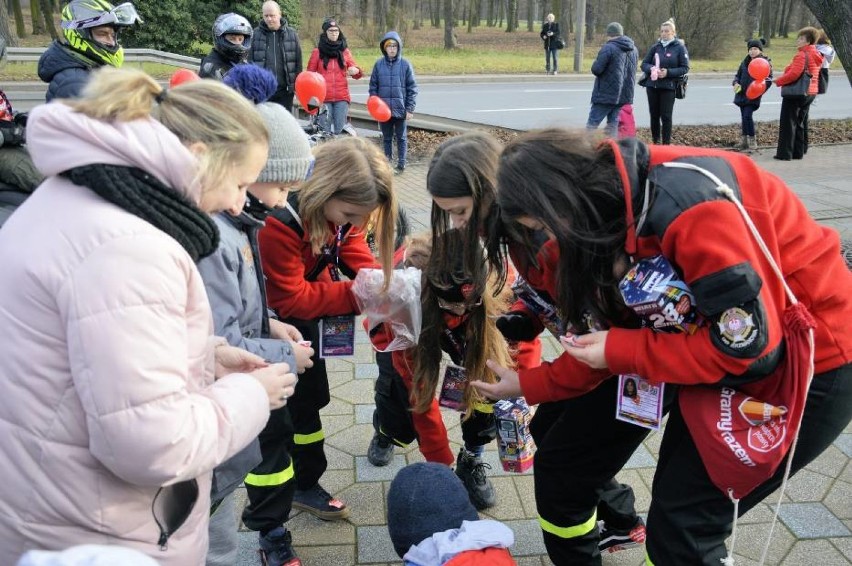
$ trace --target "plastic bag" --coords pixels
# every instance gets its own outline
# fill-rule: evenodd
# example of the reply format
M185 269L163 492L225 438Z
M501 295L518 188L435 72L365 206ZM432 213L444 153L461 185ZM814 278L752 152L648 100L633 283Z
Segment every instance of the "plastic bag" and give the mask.
M368 333L378 326L385 323L391 328L391 341L382 352L409 349L417 344L422 324L422 315L420 298L421 290L421 270L410 267L393 271L391 283L386 293L381 292L384 281L383 272L379 269L361 269L356 276L351 289L361 312L366 318L366 325Z

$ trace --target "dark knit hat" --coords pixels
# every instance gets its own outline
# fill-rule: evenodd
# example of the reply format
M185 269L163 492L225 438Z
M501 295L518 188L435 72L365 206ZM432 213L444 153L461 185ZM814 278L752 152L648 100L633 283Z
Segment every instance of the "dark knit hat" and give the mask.
M623 26L617 22L613 22L607 25L606 32L607 37L615 37L622 36L624 33Z
M400 470L392 482L388 494L388 531L396 552L400 558L413 546L439 532L461 527L463 520L474 521L479 519L477 512L471 503L463 483L448 466L436 463L422 462L409 465Z
M754 39L748 40L747 45L747 49L752 49L750 48L755 47L762 51L765 44L765 39L761 38L757 38L759 39Z
M297 120L282 106L275 103L268 102L259 104L255 107L263 119L269 132L269 151L267 161L257 180L261 182L286 183L305 180L312 167L314 160L307 136Z
M330 18L325 20L322 25L322 31L324 32L333 27L339 29L339 25L337 23L335 19Z

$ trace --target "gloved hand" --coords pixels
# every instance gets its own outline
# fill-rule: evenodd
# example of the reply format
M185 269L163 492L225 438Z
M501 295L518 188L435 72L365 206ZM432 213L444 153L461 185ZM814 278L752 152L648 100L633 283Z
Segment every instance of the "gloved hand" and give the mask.
M7 121L0 121L0 147L5 146L17 146L22 145L26 142L25 135L26 131L24 127L20 126L13 122Z
M539 326L530 314L518 311L514 311L499 316L496 320L496 326L506 339L516 341L530 341L536 338L539 332Z

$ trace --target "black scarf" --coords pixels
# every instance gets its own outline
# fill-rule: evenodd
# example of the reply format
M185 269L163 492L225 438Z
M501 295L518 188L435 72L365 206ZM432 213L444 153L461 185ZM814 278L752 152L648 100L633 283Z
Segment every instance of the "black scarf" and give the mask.
M343 51L347 48L347 42L341 30L338 37L338 41L333 43L328 39L326 33L322 33L319 38L318 45L319 54L323 62L323 66L327 71L328 65L329 58L336 58L339 64L339 68L345 71L346 67L343 55Z
M138 168L103 164L93 164L70 169L62 174L74 183L88 188L106 200L139 217L178 241L195 262L215 252L219 242L219 232L213 220L186 197L167 186L153 176Z

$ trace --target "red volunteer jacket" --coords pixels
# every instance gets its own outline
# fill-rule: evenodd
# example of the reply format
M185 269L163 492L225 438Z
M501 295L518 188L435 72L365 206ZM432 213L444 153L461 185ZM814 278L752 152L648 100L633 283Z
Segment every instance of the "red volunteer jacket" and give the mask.
M358 314L358 307L351 290L352 281L333 281L327 265L321 268L315 276L311 273L324 258L313 253L306 231L302 227L297 208L297 193L292 193L288 200L291 208L276 209L267 219L265 227L260 230L258 238L261 250L262 266L266 279L268 304L281 317L290 317L308 320L325 316ZM345 232L336 255L336 263L341 274L351 279L363 268L375 268L379 267L366 242L363 232L355 227L343 227ZM328 246L334 246L337 227L328 223ZM332 253L329 259L333 262L336 254Z

